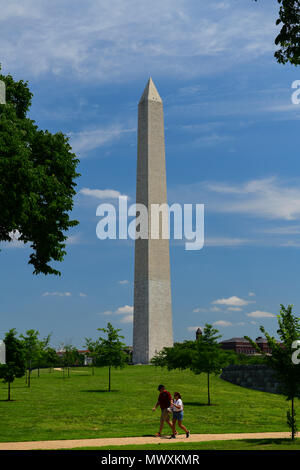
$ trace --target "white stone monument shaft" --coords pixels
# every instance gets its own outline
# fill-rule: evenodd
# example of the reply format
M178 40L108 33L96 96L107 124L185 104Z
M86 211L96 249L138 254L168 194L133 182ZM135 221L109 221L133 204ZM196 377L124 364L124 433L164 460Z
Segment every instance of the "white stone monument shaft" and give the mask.
M139 103L138 112L138 142L136 204L145 204L148 209L148 239L136 239L135 244L135 267L134 300L133 349L133 364L148 364L152 357L164 348L173 346L172 310L171 299L169 246L169 239L161 239L161 229L159 239L151 239L151 204L167 204L165 153L163 107L162 101L153 82L150 78Z

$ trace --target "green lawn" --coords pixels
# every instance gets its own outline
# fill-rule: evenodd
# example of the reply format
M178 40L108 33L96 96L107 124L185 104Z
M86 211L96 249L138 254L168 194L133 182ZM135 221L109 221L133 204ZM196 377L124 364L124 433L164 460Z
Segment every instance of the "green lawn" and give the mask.
M107 393L107 368L97 368L93 377L90 369L71 369L70 378L63 378L61 372L57 371L50 373L45 369L38 378L36 372L32 373L31 389L27 388L24 378L15 380L12 387L12 402L7 402L7 385L0 383L0 442L63 439L139 436L153 435L158 429L160 411L152 412L152 408L158 397L157 386L162 382L172 394L177 390L182 394L185 407L185 423L192 433L266 432L271 431L288 431L286 420L286 412L289 405L283 396L254 391L233 385L213 376L211 382L212 406L207 406L206 376L197 376L189 371L168 371L150 366L127 366L124 370L112 370L112 391ZM296 401L296 412L300 409L299 401ZM166 425L165 432L170 432Z

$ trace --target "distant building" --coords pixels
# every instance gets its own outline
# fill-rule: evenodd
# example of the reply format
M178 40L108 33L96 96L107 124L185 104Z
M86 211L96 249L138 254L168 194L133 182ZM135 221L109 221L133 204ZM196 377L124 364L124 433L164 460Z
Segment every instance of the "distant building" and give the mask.
M77 350L78 354L81 356L83 356L83 365L86 366L92 365L93 361L93 359L90 355L89 357L89 350ZM131 346L127 346L124 348L124 352L128 355L129 360L129 364L131 362L133 347ZM65 352L64 348L60 350L56 351L57 355L61 358L62 358ZM77 360L74 365L77 366L78 364L78 360Z
M226 340L222 341L219 343L224 350L230 350L234 351L238 354L253 355L258 353L257 351L247 339L243 338L233 338ZM266 354L271 354L271 350L268 345L267 339L261 337L257 337L255 342L259 347L262 352Z
M88 350L78 350L78 352L79 354L84 356L84 366L92 365L92 359L93 361L92 357L88 356L89 352Z
M77 350L78 354L79 354L84 357L83 365L86 366L91 365L92 363L92 357L91 357L88 355L89 351L87 350ZM62 348L61 350L56 351L57 355L61 358L62 358L65 352ZM78 365L78 363L73 364L76 365Z

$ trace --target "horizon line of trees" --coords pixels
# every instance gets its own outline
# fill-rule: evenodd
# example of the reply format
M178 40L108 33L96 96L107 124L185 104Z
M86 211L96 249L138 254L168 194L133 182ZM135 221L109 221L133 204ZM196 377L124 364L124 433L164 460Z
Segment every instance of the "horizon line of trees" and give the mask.
M37 370L37 377L40 377L40 369L45 368L49 368L49 372L56 367L62 369L64 379L66 371L67 377L70 377L70 368L75 366L80 367L84 366L84 355L80 353L78 349L71 344L61 344L58 351L50 346L50 342L51 334L41 339L38 330L28 329L25 334L18 334L14 327L6 333L4 339L6 364L0 364L0 379L8 385L8 396L7 400L11 401L11 385L16 378L20 378L25 376L25 383L30 389L31 383L31 374L33 370ZM99 328L98 331L104 332L108 338L101 337L94 341L89 338L85 339L87 348L86 355L91 358L92 375L94 375L94 367L99 367L108 366L109 370L109 392L111 389L111 367L123 367L126 363L130 363L130 352L125 344L120 341L123 337L119 335L119 329L114 329L112 325L108 323L107 328Z

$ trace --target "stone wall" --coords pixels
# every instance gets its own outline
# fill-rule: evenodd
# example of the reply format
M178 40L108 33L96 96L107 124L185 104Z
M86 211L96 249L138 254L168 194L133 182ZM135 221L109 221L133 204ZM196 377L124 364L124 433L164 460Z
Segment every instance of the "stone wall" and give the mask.
M276 379L273 370L264 365L230 365L222 370L221 378L227 381L240 386L256 390L272 393L280 393L280 385Z

